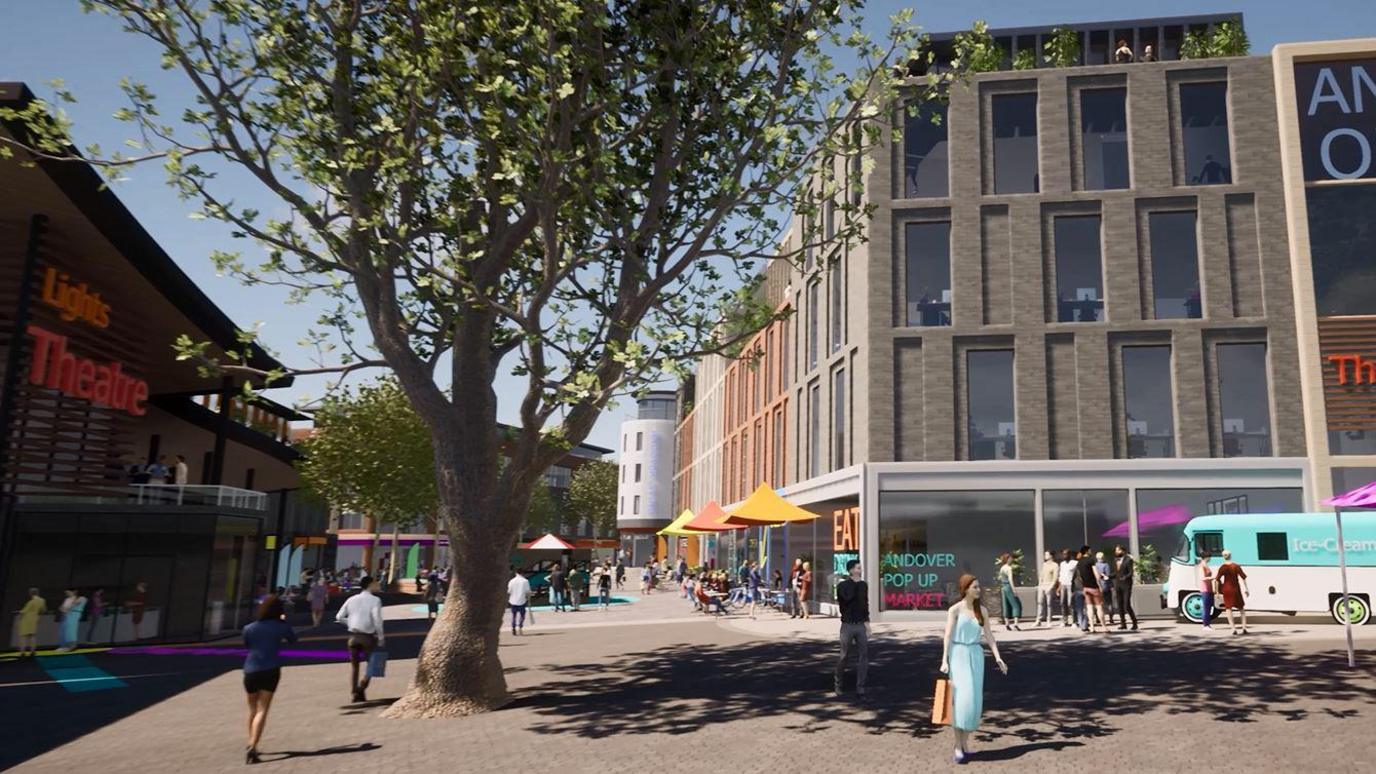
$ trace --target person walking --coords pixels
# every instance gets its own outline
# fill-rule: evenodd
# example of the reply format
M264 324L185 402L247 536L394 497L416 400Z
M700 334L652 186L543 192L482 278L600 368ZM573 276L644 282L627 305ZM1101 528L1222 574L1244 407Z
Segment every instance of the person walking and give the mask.
M96 643L97 630L103 616L106 607L103 598L104 588L97 588L91 594L87 608L87 618L88 624L84 641L88 643Z
M385 645L385 635L381 601L376 595L380 588L379 580L367 575L361 581L362 590L345 601L336 615L336 621L345 624L348 632L347 648L350 656L351 676L350 684L353 702L359 703L367 701L366 692L370 679L366 669L370 654L376 649ZM360 664L364 667L363 678L359 678Z
M136 641L142 638L141 628L147 609L147 584L143 581L138 581L135 587L135 592L129 600L124 603L126 608L130 610L134 637Z
M323 619L324 612L328 599L329 589L325 578L322 573L310 587L307 594L312 620L314 627L319 627Z
M949 608L943 640L943 651L940 671L949 676L952 693L952 727L955 738L954 763L964 764L969 756L968 738L979 726L983 708L984 656L981 637L987 642L1000 672L1006 675L1009 669L1000 654L994 634L980 602L981 586L974 575L963 574L958 581L959 601Z
M810 562L804 562L802 566L802 571L799 577L799 607L802 619L810 619L810 614L809 601L812 588L813 578Z
M522 635L531 591L531 587L527 578L521 574L518 568L512 564L511 569L513 574L508 583L508 603L511 613L512 635Z
M244 628L242 636L248 651L243 668L243 681L248 703L248 744L246 750L246 764L260 763L258 750L274 695L278 688L281 675L280 647L284 643L297 643L297 637L293 629L284 619L285 614L282 600L276 595L269 595L264 598L257 611L254 621Z
M676 574L676 581L681 584L686 576L687 574L687 563L685 558L681 554L678 558Z
M1039 575L1037 617L1034 625L1039 627L1044 624L1052 626L1052 618L1053 602L1058 589L1059 565L1055 560L1053 552L1045 551Z
M641 592L647 595L651 592L653 584L653 562L648 559L642 571L641 578Z
M580 601L586 580L586 575L576 565L571 568L568 577L568 593L570 598L572 611L576 612L580 611Z
M615 585L618 590L624 589L625 569L624 559L618 558L615 568Z
M790 613L790 618L796 618L801 617L799 590L800 579L803 571L802 569L803 561L800 557L796 558L788 580L788 601Z
M443 585L437 572L433 570L424 578L424 590L423 595L427 609L427 619L432 621L437 619L441 606Z
M36 656L36 636L39 619L48 612L46 601L41 595L38 588L28 588L29 598L21 609L18 624L19 648L19 654L21 658L27 656L32 658Z
M551 604L555 612L566 612L566 592L567 584L562 565L556 565L550 572L548 578L551 597Z
M1132 621L1131 630L1138 631L1138 621L1132 603L1132 598L1135 569L1135 562L1122 545L1117 545L1114 550L1116 563L1112 573L1114 604L1118 614L1120 630L1126 629L1126 619L1130 616Z
M749 609L748 613L750 618L755 619L756 604L761 600L763 582L763 578L757 561L750 561L749 570L747 581L747 593L749 601Z
M602 567L597 577L597 584L599 599L599 608L604 611L609 609L612 586L612 570L609 564Z
M78 588L70 588L65 590L66 595L60 609L62 616L60 632L60 651L72 651L78 644L80 622L88 602L87 598L82 596Z
M1058 580L1059 597L1064 627L1070 627L1073 613L1073 592L1075 572L1075 563L1070 549L1063 549L1061 555Z
M1223 550L1221 555L1224 562L1216 572L1217 582L1222 599L1222 606L1226 614L1232 635L1247 634L1244 596L1251 596L1246 582L1247 576L1242 567L1231 559L1231 551ZM1234 622L1233 614L1235 610L1240 614L1241 624L1240 633Z
M1198 552L1199 558L1196 567L1196 572L1202 599L1202 629L1206 631L1212 631L1211 618L1213 608L1214 588L1215 577L1213 569L1209 566L1210 553L1206 548Z
M843 692L843 679L847 658L853 649L856 657L856 694L861 697L866 696L866 680L868 665L869 613L867 583L861 579L862 575L859 559L851 559L846 563L847 577L837 584L836 595L841 618L840 633L840 650L834 673L834 691L839 698Z
M1014 587L1015 583L1015 575L1012 563L1012 557L1010 553L1003 553L1000 558L999 576L1001 584L1001 601L1003 622L1007 630L1020 630L1019 619L1022 613L1021 602L1016 595Z

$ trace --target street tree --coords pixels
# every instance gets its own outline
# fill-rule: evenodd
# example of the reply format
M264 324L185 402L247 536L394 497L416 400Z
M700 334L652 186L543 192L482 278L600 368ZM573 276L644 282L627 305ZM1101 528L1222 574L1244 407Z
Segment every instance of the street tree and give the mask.
M532 488L523 525L523 531L538 536L548 533L558 535L561 531L561 513L559 503L549 488L542 481Z
M584 520L592 525L593 537L612 535L616 528L617 494L619 469L616 464L602 460L593 460L582 465L573 472L566 501L566 524L576 524Z
M910 10L896 16L886 41L865 35L860 0L792 0L776 3L717 0L508 0L501 2L314 0L80 0L84 8L110 14L153 48L165 67L194 92L194 105L169 104L144 83L123 82L129 105L116 115L135 126L135 150L93 161L113 166L160 159L197 216L219 220L264 249L263 261L224 251L211 256L221 270L253 285L280 285L326 309L311 339L340 356L292 372L346 374L373 366L390 370L426 428L434 456L439 513L451 538L454 584L465 592L447 605L420 649L414 683L387 714L396 717L449 716L493 709L508 700L498 649L507 558L545 469L586 437L605 407L749 336L775 317L747 284L765 261L787 261L816 275L865 235L870 207L857 193L890 139L885 124L901 86L939 99L947 73L905 83L892 66L895 52L917 57ZM183 340L180 355L227 374L271 379L233 358L212 358L207 344ZM515 374L524 386L509 396L519 425L503 445L495 383L501 374ZM40 160L65 154L59 122L24 151ZM253 182L260 194L250 202L233 200L224 179ZM802 226L786 239L789 215Z
M301 444L304 458L296 464L304 487L337 510L364 513L373 518L375 533L383 521L394 525L391 574L395 577L398 552L397 533L433 515L438 507L434 454L429 431L395 379L385 379L353 389L344 388L327 397L314 414L314 432Z

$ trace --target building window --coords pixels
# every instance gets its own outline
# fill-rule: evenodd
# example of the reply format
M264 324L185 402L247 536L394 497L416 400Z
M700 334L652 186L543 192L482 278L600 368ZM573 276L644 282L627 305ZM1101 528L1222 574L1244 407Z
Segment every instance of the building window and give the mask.
M1125 189L1130 187L1130 169L1126 110L1127 88L1086 88L1080 91L1081 149L1083 164L1083 187L1088 190Z
M780 372L779 379L781 392L792 384L792 375L789 369L792 340L789 333L792 328L791 317L780 322Z
M1058 322L1095 322L1104 320L1100 215L1058 217L1054 218L1054 241L1056 265L1057 317Z
M771 326L766 333L766 346L763 357L763 380L765 393L767 399L775 394L776 389L772 379L772 371L771 367L777 351L775 347L775 335L773 326Z
M633 515L639 515L640 511L641 495L634 495L633 500Z
M643 432L636 432L636 451L643 451Z
M1287 533L1279 532L1260 533L1256 535L1257 543L1257 557L1259 561L1288 561L1288 544Z
M905 230L907 326L951 326L951 224L946 222L907 223Z
M819 283L815 281L808 287L808 331L807 335L808 363L809 370L816 368L818 361L818 331L820 310L819 305Z
M1200 289L1196 232L1196 213L1192 211L1154 212L1149 214L1149 225L1155 319L1197 319L1203 316Z
M904 113L904 197L911 198L945 197L949 195L949 170L947 114L947 105L937 102L927 102L918 107L907 109Z
M968 460L1016 460L1016 431L1013 371L1014 354L1012 350L975 350L967 353L967 367L966 386L968 429Z
M1271 457L1270 414L1267 367L1267 352L1265 343L1218 344L1217 352L1220 406L1222 420L1223 456L1228 457Z
M784 462L784 408L779 408L774 412L772 443L773 450L771 464L771 478L770 482L775 488L783 485Z
M624 504L625 497L620 495L619 500L619 505L618 510L620 514L625 514L625 502Z
M1190 184L1222 184L1232 182L1226 81L1203 83L1183 83L1179 85L1181 135L1184 147L1185 177Z
M1376 266L1371 259L1376 253L1376 229L1371 228L1372 213L1376 211L1376 183L1332 186L1309 186L1306 191L1316 310L1318 317L1376 314Z
M625 483L626 479L626 468L623 466L621 469L621 474L620 479L621 483Z
M1038 141L1037 134L1037 95L1033 93L997 94L992 96L992 115L994 166L994 194L1034 193L1039 191Z
M1021 551L1024 559L1022 576L1014 578L1017 586L1035 585L1035 569L1040 563L1029 560L1036 550L1035 499L1033 491L881 491L878 498L879 576L882 580L879 610L946 610L960 575L968 573L984 579L993 576L993 558L1005 552Z
M1171 371L1171 351L1169 345L1155 346L1130 346L1122 348L1122 374L1127 444L1127 457L1132 458L1167 458L1175 456L1173 402L1173 381Z
M833 469L839 469L845 466L846 430L846 386L845 377L846 373L844 369L837 369L833 375L832 396L833 415L832 420L832 465Z
M809 477L815 477L821 474L821 415L820 388L819 384L813 383L809 390L809 448L808 471Z
M628 435L623 435L623 451L626 451L628 449L629 437Z
M634 469L634 482L639 483L641 480L641 464L636 462Z
M1068 549L1073 551L1084 545L1105 552L1106 556L1112 556L1112 546L1121 544L1126 548L1130 545L1129 494L1127 490L1047 490L1042 493L1043 501L1043 545L1059 559L1061 551Z
M830 351L834 353L840 350L842 345L844 317L843 313L844 285L843 262L838 259L831 267L829 280L830 302L830 338L831 342Z

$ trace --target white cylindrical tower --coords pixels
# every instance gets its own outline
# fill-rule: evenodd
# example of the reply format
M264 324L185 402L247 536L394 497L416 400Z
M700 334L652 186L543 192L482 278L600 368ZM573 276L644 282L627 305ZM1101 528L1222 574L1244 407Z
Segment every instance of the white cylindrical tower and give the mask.
M674 431L677 401L675 393L667 391L650 392L638 401L637 419L622 422L619 443L617 522L624 548L630 550L632 563L639 566L655 554L655 532L667 525L673 518Z

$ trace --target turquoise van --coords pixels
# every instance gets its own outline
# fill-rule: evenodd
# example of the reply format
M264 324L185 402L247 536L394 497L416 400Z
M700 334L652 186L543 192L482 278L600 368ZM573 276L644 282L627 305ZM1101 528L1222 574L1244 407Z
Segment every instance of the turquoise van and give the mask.
M1335 515L1331 513L1289 513L1285 514L1224 514L1195 517L1184 526L1182 542L1171 560L1167 583L1163 589L1163 605L1192 623L1202 621L1203 603L1196 563L1201 552L1208 551L1212 568L1222 564L1221 552L1226 548L1246 572L1250 596L1244 601L1248 610L1285 613L1326 613L1343 622ZM1376 592L1376 512L1346 512L1342 515L1350 604L1344 614L1355 625L1365 625L1371 618L1371 604ZM1222 603L1215 594L1215 605Z

